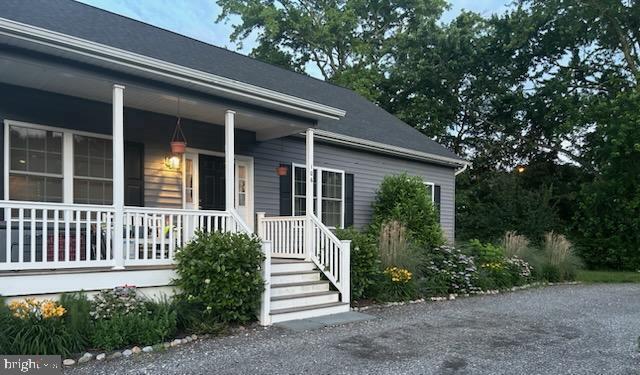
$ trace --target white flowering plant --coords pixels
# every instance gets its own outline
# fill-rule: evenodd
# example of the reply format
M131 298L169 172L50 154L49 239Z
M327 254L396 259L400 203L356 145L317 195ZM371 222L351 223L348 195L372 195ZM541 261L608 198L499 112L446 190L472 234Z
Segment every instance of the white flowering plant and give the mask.
M425 295L463 294L468 294L478 291L476 284L478 270L474 261L473 257L467 255L458 249L448 245L444 245L435 248L427 253L422 270L423 277L420 283L420 288Z
M514 284L518 285L522 285L532 280L533 276L533 267L529 263L517 256L513 256L506 259L505 263L511 272L514 277Z
M93 319L109 319L115 315L122 315L135 314L140 315L149 313L143 300L137 296L137 290L135 286L124 285L113 289L103 290L95 297L92 303L92 308L90 314Z
M177 321L177 313L174 304L165 299L157 301L146 299L138 294L135 286L126 285L121 287L102 291L93 299L90 314L93 319L93 331L91 337L91 347L110 350L130 345L150 345L164 340L175 333Z

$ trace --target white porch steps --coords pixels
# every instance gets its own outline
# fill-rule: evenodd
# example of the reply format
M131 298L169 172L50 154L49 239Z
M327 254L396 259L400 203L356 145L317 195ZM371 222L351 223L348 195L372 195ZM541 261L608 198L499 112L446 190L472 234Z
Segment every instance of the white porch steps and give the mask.
M314 263L295 259L272 258L271 271L271 309L270 314L272 323L335 314L349 311L349 304L340 302L339 292L331 290L329 281L321 280L321 272L316 268Z

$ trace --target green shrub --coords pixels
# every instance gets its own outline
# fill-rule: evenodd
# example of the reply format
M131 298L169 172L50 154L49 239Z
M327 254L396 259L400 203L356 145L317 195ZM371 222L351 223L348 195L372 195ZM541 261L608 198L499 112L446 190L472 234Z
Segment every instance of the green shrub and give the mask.
M494 263L503 261L505 257L505 252L503 248L499 246L494 245L490 243L483 244L478 239L473 239L468 242L467 249L470 255L474 257L480 264L485 263Z
M177 313L177 327L180 331L185 332L201 334L203 333L216 334L225 330L226 324L216 320L212 320L209 315L204 313L204 309L200 307L196 307L194 303L190 303L185 300L177 299L174 302Z
M402 174L385 177L380 186L373 207L373 211L371 229L376 237L380 234L381 226L392 221L398 221L406 226L410 240L414 241L420 248L429 249L445 244L445 240L438 221L438 216L422 179L418 177Z
M197 311L203 320L213 323L247 322L255 319L255 313L259 306L264 284L260 271L264 257L261 251L261 243L259 239L245 234L221 233L205 233L199 232L195 239L182 248L176 255L178 278L174 281L180 292L176 297Z
M507 232L503 244L508 245L510 255L506 256L507 251L505 247L488 243L482 243L476 239L469 241L466 247L466 251L475 259L478 266L478 287L483 290L506 289L525 284L531 280L532 276L532 267L527 261L514 254L526 255L530 250L528 240L523 236L519 236L512 232Z
M91 303L87 298L85 293L65 293L61 295L60 303L67 311L64 317L65 324L72 337L72 352L79 352L87 348L91 342L91 334L93 327L91 316Z
M510 270L507 266L506 262L502 261L493 261L495 262L482 263L478 266L481 271L482 277L490 280L490 282L487 280L483 281L488 283L492 286L491 289L505 289L510 288L514 285L514 281Z
M164 299L158 302L146 300L138 296L135 287L126 286L103 291L95 297L92 303L91 315L95 318L94 329L91 339L92 346L100 349L109 350L131 345L151 345L161 342L174 335L176 328L177 313L173 304Z
M381 280L380 262L375 241L369 234L360 232L354 228L338 229L336 231L337 237L342 240L351 240L350 268L351 299L355 301L364 298L375 298L374 290L375 284Z

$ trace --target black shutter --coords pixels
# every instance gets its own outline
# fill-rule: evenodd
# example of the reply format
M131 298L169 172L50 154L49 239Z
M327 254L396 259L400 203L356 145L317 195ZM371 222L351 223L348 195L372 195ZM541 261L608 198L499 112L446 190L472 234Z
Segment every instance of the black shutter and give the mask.
M280 191L280 216L292 216L292 180L293 172L292 165L288 164L280 164L287 167L287 174L279 177Z
M125 205L130 206L144 206L144 146L142 143L130 142L125 142L125 152L124 156L125 160L125 168L124 172L125 178Z
M345 176L345 208L344 227L347 228L354 225L354 175L346 173Z
M439 220L440 220L441 200L441 186L439 185L434 185L434 204L436 211L438 219Z

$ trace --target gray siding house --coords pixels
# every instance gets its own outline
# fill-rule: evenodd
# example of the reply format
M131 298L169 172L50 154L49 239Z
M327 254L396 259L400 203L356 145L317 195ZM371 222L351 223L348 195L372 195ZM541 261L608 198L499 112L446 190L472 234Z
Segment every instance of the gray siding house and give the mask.
M439 211L442 227L449 240L454 239L455 174L467 167L467 162L353 91L283 69L149 25L69 0L7 0L0 2L0 113L2 154L2 221L0 227L0 296L49 295L79 289L93 291L131 283L150 293L168 292L168 283L173 275L173 254L199 230L257 233L264 241L265 261L264 276L267 281L260 318L265 323L345 311L349 301L349 243L336 238L332 231L335 227L364 226L369 222L375 193L384 176L404 172L422 177ZM170 141L187 141L185 150L170 147Z

